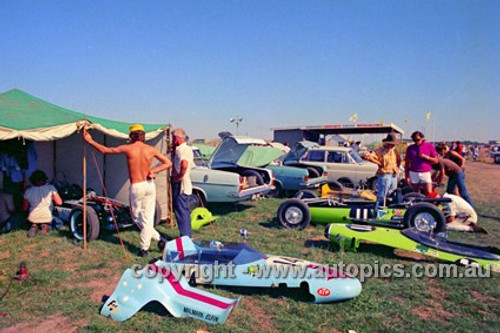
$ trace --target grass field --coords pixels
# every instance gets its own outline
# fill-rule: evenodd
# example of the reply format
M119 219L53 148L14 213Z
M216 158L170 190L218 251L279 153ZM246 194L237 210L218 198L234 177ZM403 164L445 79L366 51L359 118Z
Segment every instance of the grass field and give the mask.
M21 261L25 261L32 279L24 282L14 281L0 304L0 332L21 332L36 328L36 331L85 332L194 332L198 331L221 332L273 331L344 332L351 330L358 332L498 332L500 328L500 273L488 278L465 279L393 278L371 278L363 283L363 291L358 298L346 302L327 304L311 304L306 302L306 297L294 290L204 287L199 288L232 298L244 297L224 326L211 326L194 319L173 318L159 306L148 306L124 323L118 323L98 315L104 298L111 294L123 271L133 263L145 264L160 254L153 251L148 258L137 258L139 239L137 231L121 232L130 261L126 263L116 233L105 234L100 240L90 242L86 252L71 238L67 228L57 232L51 232L49 236L26 239L26 231L18 231L0 236L0 296L6 291ZM194 234L194 239L240 241L239 228L246 228L250 233L249 244L263 252L301 258L325 264L343 263L403 263L411 266L417 262L429 265L437 261L372 244L363 244L357 253L347 253L336 248L323 237L324 225L313 225L302 231L282 230L275 220L276 210L282 200L268 199L234 206L211 206L213 213L221 216L214 226L215 233L209 226ZM496 192L500 185L500 165L469 163L467 167L467 183L480 218L480 224L490 231L490 235L470 234L452 234L451 238L476 243L500 246L500 201ZM178 235L177 229L161 226L158 230L174 238Z

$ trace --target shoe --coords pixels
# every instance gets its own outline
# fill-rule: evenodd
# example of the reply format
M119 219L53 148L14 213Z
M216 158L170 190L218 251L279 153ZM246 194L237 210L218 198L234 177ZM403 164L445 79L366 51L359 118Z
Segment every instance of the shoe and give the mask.
M34 223L32 223L30 229L28 230L27 237L30 238L35 237L38 232L38 226Z
M45 236L46 235L50 232L50 228L49 224L43 223L45 224L41 224L41 229L40 234Z
M166 238L162 237L160 237L160 240L158 242L158 248L159 252L163 252L164 249L168 240Z
M476 232L480 233L489 234L489 232L484 228L475 223L471 223L470 226L472 230L472 232Z
M149 255L149 251L147 250L141 249L139 253L139 256L144 258L148 256Z

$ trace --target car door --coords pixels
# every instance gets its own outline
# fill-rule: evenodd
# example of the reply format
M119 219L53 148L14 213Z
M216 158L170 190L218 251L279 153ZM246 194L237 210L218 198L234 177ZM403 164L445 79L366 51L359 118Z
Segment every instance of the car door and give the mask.
M327 151L326 160L326 164L328 175L330 180L337 180L343 177L347 177L352 179L353 181L357 181L356 169L356 165L352 163L352 162L346 150L331 150Z

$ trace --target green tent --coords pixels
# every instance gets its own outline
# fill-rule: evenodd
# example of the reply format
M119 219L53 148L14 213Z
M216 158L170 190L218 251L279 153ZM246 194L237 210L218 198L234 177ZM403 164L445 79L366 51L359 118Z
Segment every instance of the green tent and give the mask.
M105 155L99 154L89 147L85 151L82 136L78 131L85 125L87 129L94 129L92 135L95 140L108 146L117 146L125 143L129 133L129 123L108 120L79 113L50 103L17 89L14 89L0 94L0 141L4 147L13 146L20 144L24 147L26 143L33 146L37 156L36 168L45 171L48 177L54 181L81 185L84 179L82 162L84 154L87 158L87 186L104 195L101 176L109 196L123 202L128 202L129 177L124 157L120 155ZM146 132L146 138L149 144L155 147L165 155L167 151L169 125L163 124L143 124ZM164 177L157 177L156 181L157 193L157 199L162 209L162 218L168 218L170 214L168 195L168 181L166 172ZM0 177L7 178L10 170L0 170Z
M22 138L37 141L48 141L60 139L68 136L81 129L85 123L90 128L94 128L108 135L119 138L128 138L129 126L133 123L128 123L109 120L87 115L64 108L50 103L33 96L19 89L13 89L1 94L0 95L0 140L6 140L16 138ZM146 132L146 139L149 140L157 136L170 126L166 124L143 124Z

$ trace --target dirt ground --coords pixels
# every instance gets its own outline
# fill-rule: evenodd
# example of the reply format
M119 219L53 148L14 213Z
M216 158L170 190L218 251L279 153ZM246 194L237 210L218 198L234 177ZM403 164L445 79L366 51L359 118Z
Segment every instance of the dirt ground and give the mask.
M469 191L474 202L480 204L491 203L495 202L500 204L500 199L497 190L500 186L500 165L496 164L473 162L468 162L466 165L466 184Z

